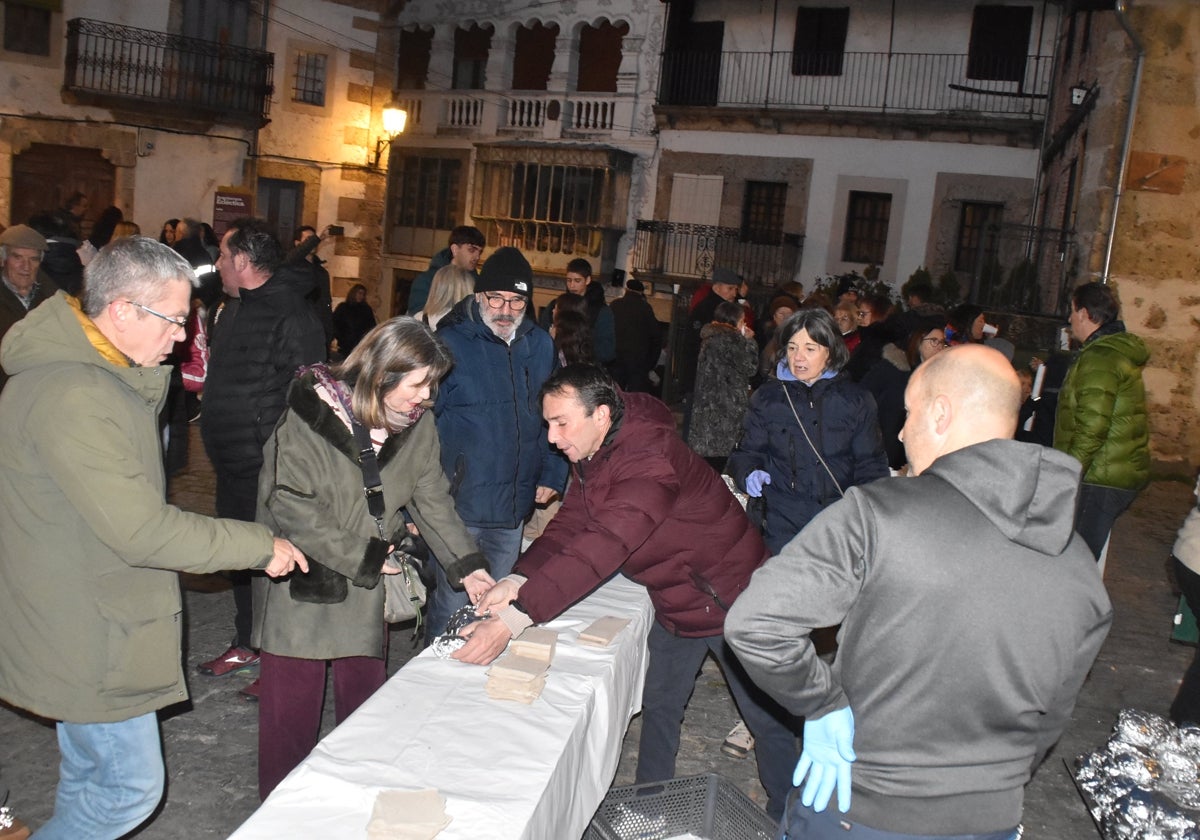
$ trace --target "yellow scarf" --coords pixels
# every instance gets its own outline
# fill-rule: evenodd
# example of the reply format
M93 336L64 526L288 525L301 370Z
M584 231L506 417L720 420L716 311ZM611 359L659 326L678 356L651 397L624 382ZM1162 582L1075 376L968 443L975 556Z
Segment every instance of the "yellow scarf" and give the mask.
M92 345L105 360L118 367L132 367L130 359L113 345L111 341L98 329L94 323L82 310L81 304L78 298L64 294L68 304L72 309L86 337Z

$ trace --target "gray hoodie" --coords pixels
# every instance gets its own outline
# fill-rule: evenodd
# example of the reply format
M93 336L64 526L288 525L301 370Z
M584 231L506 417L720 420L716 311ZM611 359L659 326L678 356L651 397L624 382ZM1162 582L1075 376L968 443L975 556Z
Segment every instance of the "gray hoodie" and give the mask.
M920 477L887 479L851 489L758 570L727 616L725 633L753 680L795 714L818 717L849 704L856 723L851 818L878 829L913 834L972 834L1015 829L1021 819L1024 785L1068 723L1077 693L1111 625L1111 606L1090 551L1072 529L1080 465L1057 451L1008 440L992 440L939 457ZM809 637L812 629L840 625L839 649L832 667L816 657Z

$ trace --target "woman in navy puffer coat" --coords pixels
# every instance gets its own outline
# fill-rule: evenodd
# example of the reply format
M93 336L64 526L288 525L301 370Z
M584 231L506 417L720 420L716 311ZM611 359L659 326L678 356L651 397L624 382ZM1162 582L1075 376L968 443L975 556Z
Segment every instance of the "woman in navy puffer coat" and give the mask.
M777 367L777 380L768 381L753 394L744 422L743 438L730 457L726 470L751 497L761 497L765 504L764 539L772 553L776 553L820 511L840 498L847 487L863 484L889 474L873 397L841 371L849 356L832 317L823 310L801 310L786 322L780 333L782 356Z

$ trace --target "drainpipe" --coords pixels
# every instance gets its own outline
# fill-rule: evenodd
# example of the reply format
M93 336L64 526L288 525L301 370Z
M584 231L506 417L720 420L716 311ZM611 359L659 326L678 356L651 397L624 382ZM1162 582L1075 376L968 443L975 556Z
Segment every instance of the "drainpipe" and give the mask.
M764 92L764 101L763 106L764 110L770 108L770 97L773 80L773 67L775 52L775 42L777 30L778 10L778 0L775 0L773 11L773 15L771 37L769 48L769 56L768 71L766 81L766 88Z
M1140 90L1145 53L1144 47L1139 37L1134 31L1125 15L1126 4L1125 0L1117 0L1115 10L1118 20L1136 51L1135 67L1132 75L1130 100L1120 155L1120 163L1115 185L1112 211L1108 231L1108 235L1101 279L1101 283L1108 284L1119 207L1122 195Z

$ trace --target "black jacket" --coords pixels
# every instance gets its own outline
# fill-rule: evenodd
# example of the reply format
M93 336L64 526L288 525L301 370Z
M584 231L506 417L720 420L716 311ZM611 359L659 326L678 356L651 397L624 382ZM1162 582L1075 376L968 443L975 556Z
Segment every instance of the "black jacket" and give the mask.
M310 264L289 262L281 266L266 284L256 289L242 290L240 298L227 300L216 315L209 340L211 356L204 392L201 429L205 447L216 471L234 479L256 480L262 461L262 448L286 406L287 390L299 367L325 360L324 331L306 297L314 282Z

